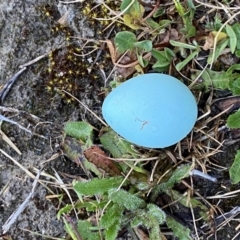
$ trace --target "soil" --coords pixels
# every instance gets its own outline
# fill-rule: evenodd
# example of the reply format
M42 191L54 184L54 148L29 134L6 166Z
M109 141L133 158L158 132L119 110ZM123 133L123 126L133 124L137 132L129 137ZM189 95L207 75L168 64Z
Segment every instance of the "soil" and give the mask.
M86 119L84 110L74 104L67 104L63 102L62 98L46 91L46 82L43 78L43 73L48 65L48 59L46 58L29 67L18 79L4 101L2 105L7 108L12 108L18 112L5 110L1 113L29 129L34 132L33 136L16 126L3 122L1 129L21 151L21 156L17 153L5 142L0 138L0 143L1 149L7 153L24 167L33 172L33 168L40 169L43 162L50 158L53 154L58 152L62 134L63 123L70 120L77 120ZM65 36L54 36L51 31L57 21L60 17L60 10L64 11L65 7L55 1L35 1L29 0L25 1L19 0L8 1L2 0L0 3L1 14L0 15L0 31L1 35L0 50L1 53L0 80L1 85L5 84L9 78L19 71L19 66L28 62L61 46L65 39ZM47 196L52 195L46 187L38 184L34 196L28 203L26 208L8 232L12 239L43 239L45 238L35 236L26 231L27 230L53 237L65 237L65 233L62 221L57 219L56 215L58 210L58 198L48 201ZM26 175L27 174L1 153L0 160L0 187L1 191L0 202L0 229L10 216L26 198L32 189L33 180ZM78 175L83 172L71 161L66 161L63 157L59 157L46 166L43 170L52 174L54 169L59 172L65 172ZM78 97L90 107L96 102L86 94ZM52 9L56 12L50 17L47 16L45 7ZM79 13L78 5L69 6L73 13ZM62 191L54 189L54 193L62 194ZM47 184L51 190L52 186Z
M81 106L72 102L68 104L68 97L59 95L53 88L50 82L54 79L48 71L49 66L53 65L49 56L31 65L27 69L17 80L1 106L1 114L17 122L32 131L33 135L28 133L17 126L6 122L2 122L1 129L21 152L21 156L0 137L0 148L27 169L36 175L36 169L41 169L44 164L44 171L53 176L56 170L65 183L71 183L71 178L60 174L65 173L77 176L82 174L82 170L74 163L61 156L51 161L45 166L44 162L60 151L60 145L62 138L62 131L64 122L86 120L98 129L102 125ZM0 63L0 85L4 84L18 71L20 66L44 54L49 53L55 49L60 49L54 57L55 61L65 61L63 56L70 53L65 51L66 33L56 33L57 22L68 10L70 13L67 23L74 35L83 38L92 37L96 34L86 22L81 14L81 3L64 5L57 1L37 0L0 0L0 32L1 36L0 47L1 58ZM66 237L62 220L57 220L57 213L61 202L56 194L64 194L63 190L46 182L44 186L38 183L33 197L6 234L14 240L34 239L48 239L47 237L37 236L34 232L45 236L62 238ZM0 229L11 215L29 195L32 189L33 179L1 152L0 157ZM213 196L217 194L237 190L240 185L232 185L229 179L228 170L240 145L238 143L228 147L224 147L222 153L214 156L215 163L225 167L221 172L213 169L212 173L220 180L215 184L196 179L195 188L204 196ZM89 81L87 73L81 77L80 82L74 83L80 91L73 90L72 93L99 116L101 116L101 103L104 96L101 95L101 87L105 87L104 79L99 72L95 72L98 77L96 81ZM223 212L228 212L234 207L240 205L239 193L234 198L213 200L212 204L219 206ZM235 227L240 223L237 219L224 227L216 234L218 239L232 239L236 234ZM76 40L73 45L81 44L81 40ZM59 71L65 72L64 63ZM50 180L49 176L41 179ZM69 200L63 199L64 204ZM214 235L208 239L215 239ZM48 87L52 91L47 91Z

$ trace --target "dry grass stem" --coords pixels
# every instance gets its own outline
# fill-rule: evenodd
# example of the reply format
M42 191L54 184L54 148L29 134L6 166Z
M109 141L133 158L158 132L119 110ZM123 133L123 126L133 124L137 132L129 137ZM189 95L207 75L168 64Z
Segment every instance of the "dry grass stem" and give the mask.
M19 226L20 229L26 232L28 232L34 235L34 236L38 236L42 237L42 239L57 240L66 240L66 238L62 239L64 238L59 238L46 235L36 232L31 231L28 229L20 228Z
M88 111L100 121L103 125L107 127L108 125L100 118L91 110L83 103L71 94L68 92L64 90L59 90L67 94L77 101L79 103Z
M19 68L24 69L26 69L26 67L30 66L35 63L39 61L44 58L49 56L49 53L52 51L48 52L30 61L29 62L19 66Z
M231 106L221 112L215 116L206 120L204 123L206 126L207 124L208 123L221 116L230 110L233 106L232 104Z
M11 140L12 139L10 139L6 136L4 132L2 132L1 128L0 131L0 135L3 140L13 149L20 155L23 154L21 152L17 147Z
M0 149L0 152L6 157L19 167L21 169L30 177L34 179L35 179L35 175L34 175L22 165L17 161L5 152L4 150Z
M196 224L196 220L193 208L191 203L189 201L189 204L192 216L195 233L196 237L196 239L200 240L199 239L198 230Z
M197 130L205 135L203 136L207 136L208 138L206 139L210 139L217 143L217 144L222 146L224 144L222 143L221 143L210 134L207 134L209 133L202 131L204 130L199 129Z
M42 164L45 164L49 162L54 160L60 156L62 155L60 153L56 153L53 155L48 159L42 162Z
M216 35L214 39L213 55L212 58L210 65L210 68L211 70L214 62L216 50L217 42L219 35L227 24L232 21L235 17L237 17L240 13L240 12L239 10L239 12L238 12L233 15L221 26ZM239 9L240 10L240 7Z
M196 140L196 141L201 142L205 140L209 139L209 136L214 137L212 136L216 135L216 131L212 130L213 131L209 130L211 131L207 134L204 134L204 136L200 137L197 139ZM228 128L227 127L225 124L224 126L222 126L218 128L217 129L217 133L218 133ZM199 131L198 129L197 131Z
M230 198L235 197L238 195L235 195L240 193L240 189L237 190L233 191L227 193L215 195L216 196L207 196L206 199L215 199Z
M85 1L86 0L77 0L75 1L71 1L67 2L63 1L59 1L60 3L67 4L77 3L81 3Z
M238 239L239 234L240 236L240 231L238 231L237 229L235 230L239 232L231 239L233 240Z
M10 227L14 224L21 213L23 212L31 198L34 196L35 189L40 176L41 170L39 170L35 179L32 185L32 189L28 196L24 201L16 210L8 219L4 224L2 227L3 234L4 234L9 231Z
M176 204L177 203L182 199L187 196L187 192L186 192L181 195L183 196L181 196L177 199L161 207L163 209L164 209L171 206Z
M151 182L153 182L154 173L155 173L157 166L158 165L160 160L157 160L154 165L153 170L152 168L151 174L149 180Z
M85 57L92 54L94 52L100 50L97 48L93 47L94 49L93 50L88 52L89 53L84 54L80 54L74 53L74 55L81 57Z
M115 16L111 18L106 18L108 19L104 18L94 18L97 20L114 20L121 17L123 14L129 10L135 1L136 0L132 0L126 8L121 12Z
M78 215L76 210L74 206L75 206L70 193L69 192L61 178L55 169L52 170L54 171L57 182L58 183L61 185L61 189L63 189L66 193L70 201L74 211L76 218L77 219L78 219Z
M201 5L208 7L212 9L225 10L223 9L234 10L240 10L240 7L227 7L223 6L225 7L220 7L210 4L202 2L198 0L196 0L194 1Z
M18 77L28 68L24 67L20 70L12 77L5 83L3 87L1 87L0 92L0 101L2 104L5 99L8 93L12 87L15 82L16 82L18 78Z
M209 202L207 201L205 197L204 197L188 184L186 181L182 180L182 182L185 186L191 190L192 190L193 194L197 195L199 199L201 199L205 204L209 206L209 207L214 209L213 205Z
M207 68L208 66L208 65L207 63L200 73L196 78L194 81L192 81L188 87L190 88L188 89L192 89L194 85L198 82L200 78ZM193 60L196 62L197 62L195 59Z

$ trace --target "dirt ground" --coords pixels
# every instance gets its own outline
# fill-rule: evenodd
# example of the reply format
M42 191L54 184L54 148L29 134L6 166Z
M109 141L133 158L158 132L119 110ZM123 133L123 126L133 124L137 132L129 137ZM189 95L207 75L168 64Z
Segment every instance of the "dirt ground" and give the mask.
M0 129L6 134L21 152L21 156L0 137L0 148L27 169L36 175L35 169L40 169L45 161L55 154L59 152L59 145L61 141L63 123L70 120L87 120L96 127L100 125L91 115L87 114L84 108L76 104L68 104L57 94L47 92L47 79L46 70L50 65L48 57L43 59L29 66L24 73L20 76L1 106L1 114L17 122L32 131L32 135L12 124L3 122ZM68 22L76 36L87 37L94 37L94 32L85 23L80 11L81 3L66 5L61 4L57 1L37 0L0 0L0 32L1 36L0 47L0 85L2 85L19 70L20 66L65 44L65 34L54 34L52 29L60 18L67 11L71 12ZM49 199L53 194L50 190L61 195L62 191L45 182L47 187L38 184L34 196L28 203L26 208L11 227L7 234L15 240L34 239L47 239L43 237L34 235L26 231L27 230L53 237L65 238L66 234L63 227L63 222L56 217L59 205L57 197ZM31 192L33 181L23 170L1 152L0 161L0 229L10 216ZM231 166L235 153L240 148L238 143L229 147L223 147L223 153L215 156L215 163L225 167L221 172L212 170L220 182L213 184L202 180L196 182L196 189L208 196L213 196L218 193L237 190L239 185L232 187L229 178L227 169ZM104 98L99 95L101 86L104 87L104 80L100 77L96 83L90 83L86 76L82 76L80 86L81 91L74 95L101 117L101 102ZM60 174L64 172L72 175L81 175L81 170L76 165L63 157L59 157L52 161L44 168L44 172L54 175L54 169ZM224 227L217 234L217 240L232 239L236 233L235 228L239 223L239 218L234 220ZM213 202L225 212L229 212L232 208L240 205L239 193L235 198L223 199L217 199ZM63 178L67 182L71 182L70 178ZM49 17L46 9L52 13ZM43 180L51 180L48 176ZM213 235L210 239L215 239Z
M0 148L26 168L33 171L33 168L39 169L42 163L58 152L61 139L62 124L69 120L77 120L85 118L85 112L79 107L75 105L69 105L62 102L61 98L47 93L45 79L40 75L48 65L48 61L46 58L41 61L29 67L19 78L2 105L8 108L12 108L19 111L18 113L9 111L1 111L1 113L28 128L35 133L33 136L13 125L3 122L1 129L21 151L21 156L17 153L5 142L0 138ZM0 32L1 36L0 47L1 56L0 61L0 85L6 83L9 78L19 71L19 66L28 62L39 56L47 53L61 45L64 40L63 36L53 36L51 29L61 15L61 11L68 11L62 6L55 1L49 1L18 0L8 1L2 0L0 3ZM8 233L13 239L44 239L41 237L37 237L21 229L29 230L54 237L64 237L65 235L62 222L56 218L58 202L56 198L54 202L46 199L46 197L51 194L45 187L38 185L33 199L30 200L25 210L18 218L16 223L11 227ZM0 187L1 191L0 202L0 228L17 208L25 199L31 191L33 180L28 177L22 170L1 153L0 158ZM66 172L72 174L80 174L81 172L74 164L60 157L49 164L44 170L49 171L53 173L54 169L59 172ZM44 12L44 6L52 6L56 12L54 15L57 18L48 18ZM85 96L80 98L91 107L94 101ZM79 13L77 5L71 5L72 14ZM32 118L30 114L34 114L38 118ZM40 137L35 135L38 134L45 137ZM81 24L81 18L79 18L79 24Z

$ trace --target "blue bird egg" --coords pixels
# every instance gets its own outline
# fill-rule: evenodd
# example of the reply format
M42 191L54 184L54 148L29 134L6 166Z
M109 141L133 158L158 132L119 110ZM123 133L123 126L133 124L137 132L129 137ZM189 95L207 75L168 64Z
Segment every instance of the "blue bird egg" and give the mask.
M123 83L108 94L103 103L102 109L103 117L111 128L121 136L130 142L140 146L152 148L162 148L167 147L179 142L181 140L192 130L197 118L197 104L195 99L189 88L176 78L165 74L154 73L150 73L137 76Z

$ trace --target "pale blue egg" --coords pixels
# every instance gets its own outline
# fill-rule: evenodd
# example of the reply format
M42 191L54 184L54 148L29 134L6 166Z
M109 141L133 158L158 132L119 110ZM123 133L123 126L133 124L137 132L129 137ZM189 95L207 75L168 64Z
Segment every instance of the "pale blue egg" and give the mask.
M162 148L167 147L179 142L181 140L192 130L197 118L197 103L192 93L186 85L185 85L179 80L169 75L156 73L150 73L137 76L123 83L112 91L108 95L104 101L102 108L103 117L111 128L121 136L130 142L140 146L152 148Z

